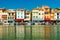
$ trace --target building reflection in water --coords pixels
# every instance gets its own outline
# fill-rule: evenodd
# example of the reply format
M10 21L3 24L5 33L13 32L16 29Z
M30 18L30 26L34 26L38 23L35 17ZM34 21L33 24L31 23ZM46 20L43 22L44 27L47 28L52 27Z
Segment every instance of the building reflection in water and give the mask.
M4 26L0 25L0 40L16 40L14 39L19 40L60 40L60 25L19 25L11 26L9 25L5 26L7 25Z

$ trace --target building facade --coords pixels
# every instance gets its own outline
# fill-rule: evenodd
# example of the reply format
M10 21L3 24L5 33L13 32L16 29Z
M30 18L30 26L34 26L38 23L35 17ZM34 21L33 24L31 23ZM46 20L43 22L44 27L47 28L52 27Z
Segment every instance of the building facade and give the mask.
M32 10L32 21L38 21L36 22L44 21L44 12L42 8L36 8Z
M5 8L0 8L0 22L6 23L7 22L9 23L20 22L18 23L23 22L57 22L55 21L60 22L60 9L59 8L51 9L51 8L47 6L43 6L41 7L35 8L31 11L23 9L13 10L15 9L10 9L6 10Z
M4 23L8 23L8 13L4 12L2 14L2 22Z
M38 16L38 14L39 10L33 9L32 12L32 21L36 22L39 21Z
M0 8L0 22L2 22L2 13L3 13L5 9L4 8Z
M8 13L8 23L13 24L14 24L15 20L15 10L11 9L5 11Z
M47 6L43 6L42 8L45 13L44 14L44 20L46 21L50 21L51 19L50 15L51 11L49 7Z
M23 22L24 21L24 17L25 11L24 9L18 9L20 10L16 10L16 14L15 18L16 16L15 21L19 22Z
M39 13L38 11L39 15L38 16L40 21L44 21L44 13L43 9L39 9Z
M5 23L9 22L7 20L7 13L5 11L7 10L4 8L0 8L0 22Z
M60 19L60 9L58 10L59 9L54 9L54 19L55 21L59 21Z
M27 22L31 22L32 20L32 16L31 11L27 10L26 9L24 16L25 14L24 19L24 21Z
M51 21L54 21L54 11L55 10L51 9L51 14L50 15Z

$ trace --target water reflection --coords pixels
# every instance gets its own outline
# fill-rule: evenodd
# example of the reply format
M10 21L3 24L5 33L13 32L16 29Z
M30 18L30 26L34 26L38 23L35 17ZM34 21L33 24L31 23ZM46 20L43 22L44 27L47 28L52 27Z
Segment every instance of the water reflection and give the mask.
M60 40L60 25L17 25L13 26L7 25L8 26L4 25L5 26L0 25L0 40Z

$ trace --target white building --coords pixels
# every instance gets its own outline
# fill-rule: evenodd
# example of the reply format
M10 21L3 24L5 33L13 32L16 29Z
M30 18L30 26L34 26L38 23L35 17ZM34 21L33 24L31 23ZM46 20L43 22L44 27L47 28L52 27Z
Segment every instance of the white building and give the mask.
M18 10L16 12L16 21L18 21L23 22L24 20L24 15L25 11L22 9Z
M4 12L2 12L2 18L3 22L2 20L3 23L8 23L8 13Z
M4 8L0 8L0 22L3 22L1 23L6 22L4 23L8 22L7 19L7 15L8 15L5 11L7 10Z
M39 20L42 21L44 20L44 11L43 10L39 10Z
M44 19L44 11L40 8L35 8L37 9L33 9L32 12L32 21L43 21Z
M55 12L57 13L54 13L54 20L60 20L60 13L59 12Z

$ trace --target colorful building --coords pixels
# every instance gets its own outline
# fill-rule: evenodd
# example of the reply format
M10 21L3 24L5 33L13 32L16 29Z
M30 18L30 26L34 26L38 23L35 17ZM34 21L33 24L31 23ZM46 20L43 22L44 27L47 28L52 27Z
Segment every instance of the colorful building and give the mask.
M5 8L0 8L0 21L2 21L2 13L4 12Z
M32 21L38 21L36 22L44 21L44 12L42 8L36 8L32 10Z
M7 20L7 13L5 11L7 10L4 8L0 8L0 22L5 23L9 22Z
M38 16L40 21L44 21L44 12L42 8L37 9L40 11L38 13L40 14Z
M32 16L31 11L27 10L25 12L25 16L24 20L25 22L29 22L32 21Z
M50 15L51 21L54 21L54 9L51 9L51 14Z
M24 9L18 9L20 10L16 10L16 16L15 21L19 22L23 22L24 21L24 17L25 11Z
M3 23L8 23L8 15L7 17L8 13L4 12L2 14Z
M47 22L51 23L49 22L54 22L58 21L59 23L60 19L60 9L59 8L53 9L49 8L51 7L45 6L41 6L43 7L39 7L35 8L31 11L23 9L13 10L15 9L10 9L6 10L5 8L0 8L0 22L2 22L6 23L7 21L9 23L20 22L18 23L23 22L32 22L30 21L35 22L45 22L43 21Z
M36 22L39 21L38 16L39 12L38 14L39 10L35 9L33 9L32 12L32 21Z
M55 21L59 21L60 19L60 9L54 9L54 19Z
M43 6L42 8L45 13L44 14L44 20L46 21L50 21L51 20L50 15L51 11L49 7L47 6Z
M14 23L15 19L15 10L11 9L5 11L9 14L7 15L8 17L8 23Z

